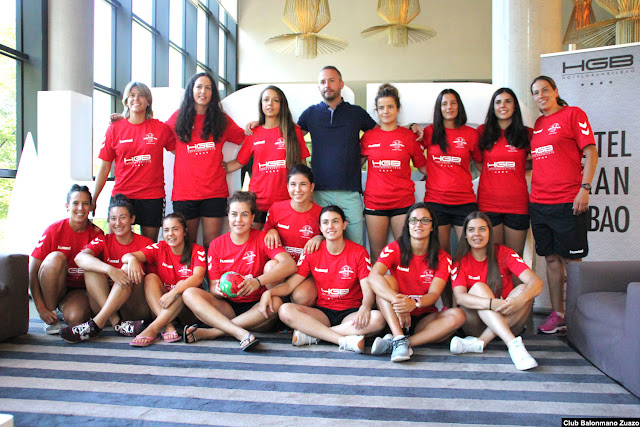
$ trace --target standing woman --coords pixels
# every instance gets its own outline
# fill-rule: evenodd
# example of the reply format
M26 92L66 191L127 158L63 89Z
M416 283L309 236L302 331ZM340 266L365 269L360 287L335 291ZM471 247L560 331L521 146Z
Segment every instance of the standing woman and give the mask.
M542 292L543 282L524 262L519 255L505 246L494 244L492 229L490 220L486 214L477 211L470 214L464 221L464 235L460 240L454 258L454 266L451 274L453 290L456 301L467 317L462 329L468 335L464 339L453 337L450 344L450 351L455 354L471 352L482 353L486 345L497 336L507 345L512 360L518 370L527 370L539 365L528 353L522 341L522 337L514 337L522 331L533 306L533 299ZM514 289L512 275L518 276L522 283Z
M542 333L552 333L565 330L563 289L566 274L565 267L568 261L579 261L588 254L587 232L589 220L587 213L592 180L597 166L598 155L592 129L584 111L576 107L571 107L559 97L556 83L548 76L538 76L531 85L531 92L542 114L536 121L531 142L533 170L530 201L531 224L538 255L545 257L548 282L553 311L539 329ZM582 166L583 155L585 160Z
M185 215L190 241L196 242L200 221L203 228L203 242L206 250L212 240L220 235L224 218L226 214L226 199L229 195L225 171L223 167L223 145L226 141L236 144L241 144L244 138L244 133L224 111L220 103L220 98L215 79L208 73L204 72L193 75L186 87L183 100L180 108L166 122L174 131L178 141L168 149L175 150L175 158L172 199L174 211Z
M366 280L370 270L369 255L364 247L344 238L344 231L347 226L345 215L341 208L334 205L323 207L320 217L320 227L325 239L318 250L311 254L303 254L298 263L298 271L285 282L265 292L261 297L260 310L265 316L276 310L282 322L295 329L292 338L292 345L297 346L316 344L321 339L338 345L340 350L346 350L360 353L364 352L365 335L378 334L384 327L384 318L378 310L371 310L376 298ZM289 295L311 275L317 288L318 299L314 308L293 303L281 304L281 297Z
M422 201L410 207L399 239L384 248L382 255L374 265L368 279L370 285L377 296L377 304L392 332L383 338L376 338L372 347L372 353L377 355L391 353L391 361L396 362L408 360L413 352L411 348L423 344L445 340L464 324L465 319L464 312L458 308L452 308L439 312L435 305L445 287L450 274L451 264L451 257L440 248L437 230L437 220L432 209ZM405 336L405 330L412 336Z
M152 240L133 232L132 227L135 218L132 204L123 194L116 194L110 203L108 221L112 233L95 237L75 258L76 265L83 269L87 291L90 298L98 305L99 311L93 318L84 323L71 327L63 328L60 332L61 338L70 343L76 343L97 337L109 321L119 335L134 337L144 329L143 320L124 320L122 316L128 319L149 319L150 311L145 299L142 283L131 281L127 269L122 267L122 255L139 250L154 243ZM142 277L145 271L141 269L139 276Z
M426 150L426 166L427 176L424 201L433 208L437 216L439 240L444 250L450 254L450 235L452 225L458 238L462 233L462 226L467 215L477 209L476 197L473 189L470 168L471 160L479 162L481 158L478 146L478 135L476 130L466 125L467 117L463 104L458 93L452 89L445 89L438 96L435 102L433 124L425 128L424 143Z
M66 198L66 206L69 217L48 226L31 255L29 263L29 288L35 307L44 323L44 329L47 334L57 334L63 326L58 317L58 312L62 313L63 320L70 325L76 325L88 320L92 312L86 291L83 270L76 265L74 258L84 247L96 237L103 236L103 232L88 219L92 204L91 193L87 187L73 184Z
M479 144L482 156L481 172L478 189L478 206L480 211L485 212L491 220L494 234L495 243L507 245L522 257L529 224L529 194L525 175L531 135L531 129L524 126L518 100L514 92L508 88L500 88L493 94L484 124L477 129L481 139Z
M411 178L411 161L422 173L426 173L424 153L411 130L399 126L397 121L400 105L398 90L387 82L379 87L375 100L376 110L380 119L380 126L365 132L360 142L363 160L367 162L367 179L364 194L364 214L371 251L372 261L377 260L381 250L386 244L390 225L395 239L399 239L408 209L415 203L414 184Z
M175 138L170 128L159 120L153 119L152 102L152 94L148 87L140 82L132 81L125 88L122 101L124 108L123 115L125 119L112 123L107 130L104 142L99 154L101 164L96 175L94 209L95 214L95 203L104 187L113 162L115 161L115 183L111 197L119 193L128 197L133 204L136 223L140 224L142 235L156 241L164 212L165 200L164 182L163 151L174 144Z
M282 245L297 263L303 253L309 254L316 251L324 239L320 231L319 222L321 207L312 201L314 182L312 170L304 164L299 164L292 167L288 175L288 189L291 199L274 203L269 210L265 226L265 243L270 250ZM309 306L314 305L317 295L316 289L312 278L307 278L304 283L297 287L291 295L291 300L296 303Z
M206 270L206 252L202 246L191 243L188 234L184 217L178 213L171 213L163 218L162 223L163 240L136 252L127 254L122 257L123 264L128 264L128 271L131 280L138 283L142 281L140 263L146 262L149 266L153 266L156 272L144 275L144 289L147 302L157 318L133 340L129 345L141 347L149 346L159 339L158 335L164 327L163 340L169 343L181 340L172 322L179 316L184 306L182 295L186 290L192 287L200 287L204 278Z
M254 228L262 229L269 209L274 202L288 199L287 182L288 171L297 164L303 163L310 154L306 146L301 129L293 121L286 97L282 91L277 86L267 86L261 93L258 106L259 114L259 126L253 130L253 134L246 137L236 159L226 163L227 172L232 172L237 170L248 163L252 155L254 156L252 176L248 189L256 194L258 211L255 216Z

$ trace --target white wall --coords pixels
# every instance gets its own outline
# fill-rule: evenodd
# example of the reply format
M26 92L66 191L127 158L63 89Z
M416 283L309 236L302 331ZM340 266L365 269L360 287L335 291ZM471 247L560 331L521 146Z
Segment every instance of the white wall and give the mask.
M275 53L263 44L270 37L293 32L282 22L285 0L241 0L238 10L238 63L240 84L296 82L314 82L321 67L330 64L337 66L342 72L344 80L353 87L358 101L363 100L364 84L359 89L356 82L373 81L391 81L476 80L491 81L491 0L457 0L421 2L421 13L410 23L434 28L438 34L432 40L402 48L393 48L380 41L362 38L360 32L369 27L386 23L376 13L377 2L372 0L329 0L332 20L320 33L340 37L349 41L349 46L343 51L306 60L289 55Z

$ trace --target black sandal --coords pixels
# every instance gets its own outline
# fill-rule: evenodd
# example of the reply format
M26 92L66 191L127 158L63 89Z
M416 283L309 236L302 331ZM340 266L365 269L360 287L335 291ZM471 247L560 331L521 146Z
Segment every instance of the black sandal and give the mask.
M248 351L250 350L258 344L259 344L259 340L258 339L254 337L253 341L251 338L253 336L250 332L246 339L243 339L240 343L240 347L242 351Z
M198 324L194 324L192 325L188 325L184 327L182 337L183 335L183 340L185 344L191 344L197 342L197 338L194 334L194 333L198 328ZM192 332L187 332L189 328L194 328ZM193 341L189 341L189 336L193 337Z

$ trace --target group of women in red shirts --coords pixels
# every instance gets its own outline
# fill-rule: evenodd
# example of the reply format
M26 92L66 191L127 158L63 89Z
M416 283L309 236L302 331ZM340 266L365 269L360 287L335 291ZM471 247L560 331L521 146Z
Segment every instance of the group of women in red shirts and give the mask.
M53 334L60 326L55 310L59 306L70 325L60 332L65 341L78 342L97 336L109 321L120 334L135 337L131 345L147 346L158 340L192 342L231 334L245 351L258 342L250 331L269 330L278 317L294 330L293 345L313 344L320 339L338 344L341 349L363 352L365 336L379 334L388 324L391 334L376 338L371 351L375 354L391 353L392 361L409 360L413 346L450 339L460 327L469 336L450 340L452 353L479 352L497 335L504 341L518 370L538 366L515 333L519 333L543 282L520 259L529 223L529 199L524 171L530 150L534 161L532 200L538 214L533 222L548 261L568 258L564 246L574 248L581 243L558 243L568 236L560 225L570 223L566 208L553 208L560 203L571 203L571 214L583 214L588 204L588 189L595 167L589 154L589 124L582 110L563 106L552 79L543 76L535 80L531 88L543 114L533 131L523 126L518 100L509 88L494 92L484 125L477 130L466 126L466 115L460 95L453 89L442 90L436 101L433 123L425 129L423 142L397 124L400 101L396 87L382 84L375 101L381 125L363 134L360 150L368 171L364 202L371 251L344 238L345 215L337 205L322 208L313 202L313 174L304 163L309 154L299 127L294 124L284 92L272 85L262 90L259 102L259 125L249 137L223 112L213 76L200 72L189 81L183 103L166 124L153 119L151 92L143 83L131 82L124 91L124 119L111 124L99 156L102 161L96 180L95 196L100 195L114 160L116 181L109 209L110 234L105 236L87 220L93 201L87 187L72 188L67 199L71 217L56 224L73 232L48 229L32 256L32 291L39 313ZM164 187L161 150L175 152L173 199L175 213L163 217ZM227 200L226 173L245 165L254 156L251 192L238 192ZM87 292L71 300L85 303L84 312L72 314L66 277L84 270ZM219 278L231 270L244 276L238 296L231 298L219 290ZM411 165L427 176L424 202L415 204ZM435 305L450 279L459 308L438 311ZM52 234L82 236L83 242L57 246L69 249L66 258L51 245ZM227 141L242 145L236 160L224 164L221 146ZM470 169L472 159L480 172L478 196L473 191ZM138 320L146 316L140 288L156 320L147 325ZM452 260L449 241L452 225L460 242ZM201 222L205 248L194 243ZM208 269L211 292L200 287ZM231 232L219 237L225 215ZM138 223L145 238L131 232L132 223ZM580 161L583 149L588 156L583 175ZM389 227L397 241L385 246ZM514 288L510 276L515 275L523 282ZM564 201L578 186L576 200ZM155 244L160 225L164 240ZM563 166L567 156L577 165ZM570 238L579 239L579 225ZM175 326L178 316L185 328Z

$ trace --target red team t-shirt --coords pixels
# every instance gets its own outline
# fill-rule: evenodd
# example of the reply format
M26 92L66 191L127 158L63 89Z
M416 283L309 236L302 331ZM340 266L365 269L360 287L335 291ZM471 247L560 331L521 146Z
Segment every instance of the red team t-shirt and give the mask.
M530 201L535 203L548 204L572 203L579 190L582 179L582 165L583 149L588 145L595 143L592 129L584 111L576 107L565 106L555 113L548 116L541 116L536 120L531 143L531 151L533 163L533 170Z
M312 254L303 254L298 261L298 274L305 277L313 276L317 290L316 306L340 311L361 306L363 297L360 281L369 275L371 268L370 257L364 247L349 240L345 240L345 247L339 255L331 255L326 248L326 241L322 242L320 248Z
M293 259L297 262L303 252L304 247L308 240L315 236L320 234L319 223L320 212L323 208L313 202L312 208L305 212L296 212L291 206L291 200L284 200L274 203L269 210L264 228L265 232L275 228L278 231L282 244L287 252L291 255Z
M88 249L92 251L95 257L116 268L121 268L123 264L122 261L122 256L128 253L132 253L141 250L147 246L153 245L153 241L147 237L134 233L133 241L127 245L123 245L119 243L115 234L109 234L95 237L90 243L86 245L83 249Z
M529 194L526 179L526 160L529 154L529 149L520 149L508 144L503 131L491 150L481 150L482 158L482 169L478 189L478 200L479 210L485 212L520 214L528 214ZM484 124L478 127L478 134L482 135L484 131ZM530 139L532 130L527 128Z
M96 237L104 235L102 230L90 223L83 232L74 232L69 224L69 219L64 219L54 223L47 228L35 248L31 255L34 258L42 261L52 252L57 251L63 253L66 258L68 267L67 274L67 286L74 288L85 288L83 270L76 265L74 258L84 247Z
M466 125L456 129L445 129L447 144L447 152L443 153L439 145L431 144L433 125L425 127L423 142L426 146L426 188L424 201L450 205L458 205L477 202L472 183L472 177L470 171L470 163L472 159L479 162L481 158L478 142L478 134L476 130Z
M218 141L214 141L211 135L202 140L202 132L205 114L196 114L190 141L186 143L179 140L176 134L174 142L166 148L171 151L175 150L175 156L172 201L201 200L212 198L226 198L229 194L226 178L226 172L222 166L223 156L222 149L225 142L229 142L240 145L244 138L244 131L227 115L227 124L224 132ZM178 115L177 110L166 123L174 131Z
M479 262L474 258L471 252L468 252L460 261L453 266L451 273L452 283L452 287L461 286L466 286L468 290L477 282L486 283L488 264L487 260ZM513 289L512 275L518 276L529 268L515 251L505 246L495 244L495 252L502 280L502 291L501 298L506 298Z
M148 119L140 124L131 124L126 118L110 125L107 130L103 144L98 157L102 160L109 162L115 161L115 184L111 196L121 193L132 199L156 199L165 197L164 184L163 150L174 143L174 134L167 125L155 119Z
M438 253L438 266L436 270L429 267L428 263L425 263L424 256L412 256L410 263L407 267L401 266L401 255L398 243L394 241L385 247L382 251L377 261L385 265L389 270L391 274L397 281L399 289L399 293L412 297L419 297L427 293L434 278L439 278L445 281L449 279L451 267L451 258L446 252L440 249ZM417 308L410 313L413 316L419 316L426 313L433 313L438 311L434 304L432 306Z
M257 194L257 205L259 210L266 212L274 202L289 199L287 185L286 148L285 143L279 128L265 129L262 125L253 130L253 135L247 136L237 156L237 161L245 166L254 155L253 174L249 186L249 190ZM301 160L306 159L310 154L304 141L304 137L300 128L295 126L301 153Z
M267 248L264 242L265 231L251 229L249 238L244 244L236 245L232 240L229 232L213 240L209 247L208 260L209 276L210 280L219 280L223 273L230 271L238 273L248 278L257 277L263 274L265 265L269 259L274 259L277 254L285 252L284 248L278 247L271 250ZM266 289L263 285L250 295L240 296L232 298L233 302L240 303L258 301Z
M361 154L368 157L366 188L364 192L364 204L367 209L376 210L387 210L408 207L415 203L414 184L411 178L411 168L410 161L412 160L415 167L419 168L425 165L424 153L420 145L416 142L414 133L408 129L401 127L391 131L385 131L380 128L374 128L364 133L361 139Z
M179 281L187 279L193 275L193 269L197 267L202 267L206 269L206 254L205 249L201 246L196 244L192 244L192 249L191 266L181 263L182 254L174 255L170 247L164 240L147 246L141 250L144 254L147 260L148 265L155 268L155 272L163 283L167 292L173 289Z

